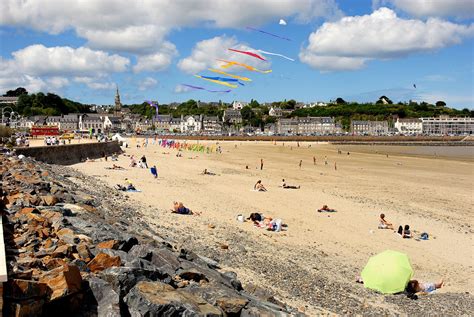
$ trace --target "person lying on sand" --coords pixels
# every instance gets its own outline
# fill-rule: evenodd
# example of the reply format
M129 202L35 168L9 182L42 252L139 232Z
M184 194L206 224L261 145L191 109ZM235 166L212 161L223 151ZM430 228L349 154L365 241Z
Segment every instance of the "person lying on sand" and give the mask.
M379 220L380 222L378 226L379 229L389 229L394 230L393 225L385 220L385 216L382 212L382 214L380 214L380 218Z
M266 192L267 190L263 185L261 180L258 180L256 184L254 186L254 190Z
M211 172L206 169L204 169L202 173L204 175L210 175L212 176L217 175L215 173Z
M285 179L282 179L282 182L280 186L281 187L285 189L298 189L300 188L299 184L298 186L288 185L286 184Z
M125 185L121 185L119 184L115 185L115 188L122 191L137 191L137 190L131 182L126 177L125 181L126 181Z
M124 168L115 164L114 163L112 167L105 167L105 169L118 170L123 170Z
M90 159L88 156L86 159L86 162L95 162L95 159Z
M440 288L443 286L444 282L443 280L437 283L429 282L431 283L421 283L417 280L410 280L406 288L406 292L410 294L423 293L431 293Z
M318 212L336 212L336 210L335 209L331 209L326 205L322 205L324 206L320 209L318 209Z
M247 220L251 220L254 224L256 226L260 228L265 228L270 231L281 231L281 227L285 227L288 225L283 224L281 219L274 219L271 217L265 217L263 214L259 213L251 213Z
M173 208L171 209L171 213L175 213L185 215L201 215L201 213L195 212L184 206L182 202L175 202L177 201L173 202Z

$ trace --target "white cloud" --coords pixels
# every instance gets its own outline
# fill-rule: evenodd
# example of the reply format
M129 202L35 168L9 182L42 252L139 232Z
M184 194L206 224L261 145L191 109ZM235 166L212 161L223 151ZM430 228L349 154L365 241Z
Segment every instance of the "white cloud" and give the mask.
M102 83L96 82L97 79L105 76L110 73L127 71L130 62L129 59L118 55L112 55L102 51L96 51L82 47L78 48L64 47L46 47L42 45L32 45L12 53L13 58L9 59L0 59L0 89L4 90L22 86L33 93L42 90L57 90L70 84L69 77L82 77L82 82L89 87L95 89L108 89L110 83ZM81 82L75 78L74 82Z
M286 26L287 24L287 23L284 19L280 19L279 24L280 25Z
M166 36L171 30L193 25L202 24L218 27L225 27L240 28L246 25L259 25L277 18L291 17L299 21L308 21L315 18L341 16L341 12L338 7L335 0L258 0L208 0L192 1L178 0L174 1L166 0L150 0L140 1L118 0L111 1L83 0L22 0L1 0L0 5L0 12L2 12L2 25L28 27L38 30L56 34L72 29L81 37L87 40L90 47L143 54L150 54L163 44Z
M161 71L167 68L171 64L172 60L177 54L176 48L173 43L168 42L164 42L160 50L154 53L147 55L137 56L137 63L133 67L133 71L136 73L144 71Z
M191 88L186 86L181 85L177 85L174 90L175 93L183 93L191 91Z
M70 84L68 78L56 76L54 77L48 78L47 81L48 85L54 89L59 89Z
M100 81L103 76L95 77L90 77L85 76L81 77L76 77L74 78L74 82L78 83L82 83L86 85L88 87L95 90L110 90L115 88L115 84L111 82L106 82Z
M142 80L139 84L139 89L140 91L144 91L150 88L155 87L158 83L159 82L155 79L151 77L146 77L146 78Z
M113 72L121 72L126 71L130 63L129 59L118 55L111 55L102 51L95 51L88 48L81 47L76 49L67 46L63 47L46 47L42 45L32 45L12 53L15 65L23 72L34 75L62 75L97 74Z
M245 51L253 50L251 48L244 44L238 42L236 38L223 35L198 42L196 44L193 48L190 56L180 60L178 63L178 68L185 72L190 74L205 70L210 67L217 68L224 63L217 60L220 59L240 62L249 65L259 68L266 69L270 67L270 63L261 61L253 57L243 54L230 51L227 48L232 48ZM239 70L241 70L237 67L232 67L224 71L228 72Z
M345 17L336 22L327 22L309 36L309 42L307 47L302 49L299 56L301 61L321 70L349 70L358 69L364 66L366 62L372 59L386 59L400 57L415 53L433 51L447 46L461 43L463 39L474 35L474 24L468 26L449 22L435 18L430 18L426 22L412 19L400 19L395 12L387 8L381 8L369 15L349 17Z
M474 0L398 0L373 0L373 7L376 8L383 6L390 5L398 9L408 13L413 16L422 17L444 17L469 18L474 18Z

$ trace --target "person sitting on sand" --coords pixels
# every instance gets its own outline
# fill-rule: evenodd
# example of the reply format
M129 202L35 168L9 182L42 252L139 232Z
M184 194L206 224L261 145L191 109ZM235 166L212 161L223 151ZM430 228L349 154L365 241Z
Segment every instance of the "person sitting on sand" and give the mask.
M266 192L267 190L262 183L261 179L260 181L259 179L256 184L254 186L254 190Z
M285 189L298 189L300 188L299 184L298 186L287 185L284 178L283 180L282 178L282 182L280 186L281 187Z
M393 225L385 220L385 216L382 212L382 214L380 214L380 218L379 220L380 222L378 226L379 229L389 229L394 230Z
M318 209L318 212L336 212L336 210L335 209L331 209L326 205L322 205L324 206L320 209Z
M412 234L410 230L410 226L409 225L405 225L403 231L402 237L405 238L412 238Z
M185 215L200 215L200 213L194 212L188 208L184 206L182 202L175 202L177 201L173 202L173 207L171 211L173 213L175 213Z
M251 213L247 220L251 220L254 224L257 224L265 219L265 217L260 213Z
M440 288L443 286L444 282L443 280L437 283L429 282L431 283L421 283L417 280L410 280L406 288L406 292L411 294L422 293L431 293Z
M211 172L206 169L204 169L202 173L204 175L210 175L212 176L217 175L215 173Z

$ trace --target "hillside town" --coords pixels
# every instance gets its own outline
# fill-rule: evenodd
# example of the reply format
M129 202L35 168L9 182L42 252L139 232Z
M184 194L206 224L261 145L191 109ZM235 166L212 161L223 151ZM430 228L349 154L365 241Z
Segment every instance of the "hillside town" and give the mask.
M325 107L329 104L323 102L307 103L295 103L294 109L286 109L269 104L262 104L269 109L266 118L270 118L271 123L266 123L259 127L246 124L242 114L245 109L249 107L249 102L241 101L234 101L223 111L222 116L201 114L197 115L181 115L175 118L170 114L158 114L150 118L140 114L132 113L129 107L122 106L119 92L117 87L113 106L94 106L94 113L71 113L59 115L51 115L20 116L13 120L5 120L2 113L2 124L22 130L29 131L34 127L42 126L47 127L57 127L59 131L64 132L86 133L96 135L119 132L126 133L151 134L213 135L276 135L287 136L296 135L309 136L332 135L382 136L399 135L469 135L474 134L474 117L452 117L445 115L435 117L401 118L394 114L390 120L350 120L350 125L344 129L343 124L334 117L324 116L296 116L292 115L295 109L310 109L316 107ZM18 101L18 97L0 97L0 105L14 105ZM172 102L168 107L176 109L180 104ZM381 104L387 104L387 97L380 97ZM217 108L221 103L207 103Z

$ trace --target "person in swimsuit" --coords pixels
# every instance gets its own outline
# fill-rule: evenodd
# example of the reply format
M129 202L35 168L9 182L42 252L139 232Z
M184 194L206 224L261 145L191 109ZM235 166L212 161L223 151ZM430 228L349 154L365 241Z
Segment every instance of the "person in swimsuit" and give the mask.
M184 206L182 202L175 202L177 201L173 202L173 207L171 211L173 213L175 213L185 215L200 215L200 213L196 212L194 212L188 208Z
M282 178L282 182L280 186L281 187L285 189L299 189L300 187L301 186L297 186L287 185L284 178L283 180Z
M413 294L422 292L425 293L429 293L433 292L437 289L441 288L443 286L444 282L443 280L437 283L430 282L428 283L421 283L417 280L410 280L406 288L406 292Z
M263 185L261 181L262 180L258 180L256 184L254 186L254 190L261 191L267 191L267 190Z
M385 219L385 215L382 213L381 215L380 213L380 217L379 221L380 221L378 228L381 229L394 229L392 224L386 221Z

